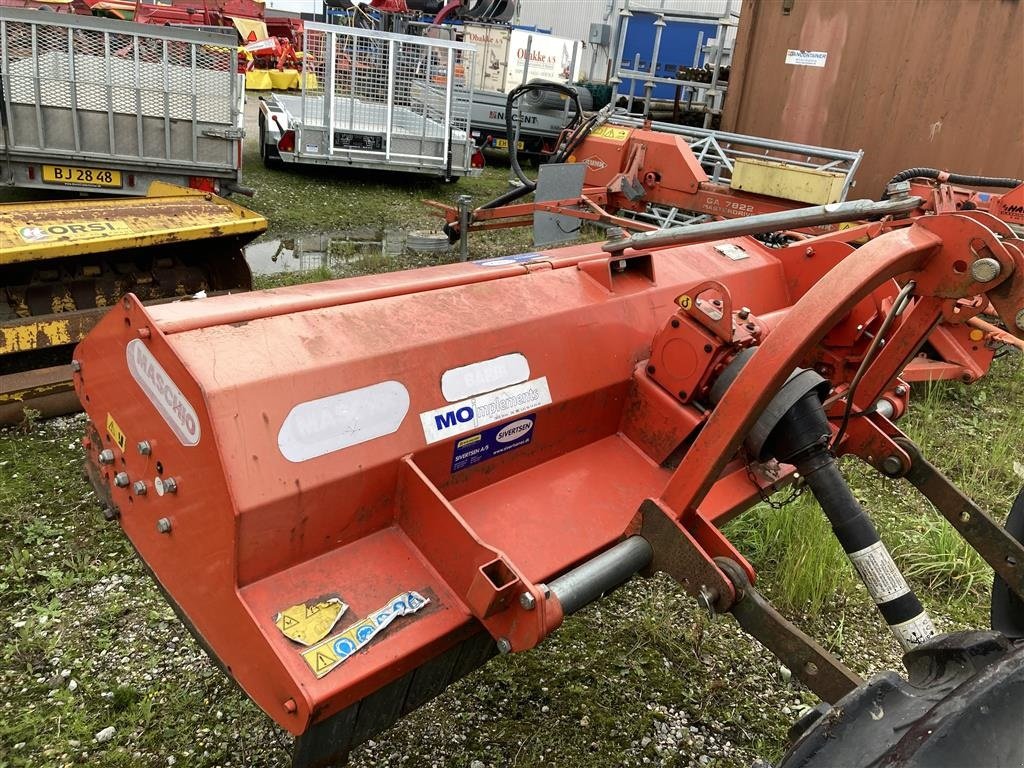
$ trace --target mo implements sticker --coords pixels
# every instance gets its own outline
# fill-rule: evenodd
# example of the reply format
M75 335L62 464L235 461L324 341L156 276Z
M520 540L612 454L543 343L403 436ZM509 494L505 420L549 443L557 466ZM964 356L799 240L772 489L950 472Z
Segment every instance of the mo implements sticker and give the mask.
M182 444L186 446L195 446L200 442L201 430L196 411L160 364L140 339L134 339L126 345L127 366L131 375Z

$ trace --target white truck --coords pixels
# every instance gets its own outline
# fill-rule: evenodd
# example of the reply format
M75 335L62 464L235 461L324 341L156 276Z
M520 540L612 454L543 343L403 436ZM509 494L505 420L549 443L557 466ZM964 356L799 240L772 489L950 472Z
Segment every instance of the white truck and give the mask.
M245 92L243 76L238 73L235 35L133 23L93 17L0 7L0 185L85 191L121 195L144 195L154 179L223 194L240 190Z

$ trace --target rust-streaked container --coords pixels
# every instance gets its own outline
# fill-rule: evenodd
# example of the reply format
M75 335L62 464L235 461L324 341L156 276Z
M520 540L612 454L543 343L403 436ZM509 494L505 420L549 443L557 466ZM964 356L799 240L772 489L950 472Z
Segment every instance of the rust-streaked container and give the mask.
M878 197L892 174L909 167L928 166L969 174L1024 177L1024 64L1021 59L1024 36L1024 2L1007 0L745 0L723 119L723 130L817 145L865 149L853 197Z

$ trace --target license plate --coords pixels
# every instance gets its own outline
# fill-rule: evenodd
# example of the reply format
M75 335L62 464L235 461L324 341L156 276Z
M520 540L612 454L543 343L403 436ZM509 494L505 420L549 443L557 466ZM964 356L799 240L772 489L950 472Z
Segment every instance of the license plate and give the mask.
M106 188L119 188L123 187L121 171L85 167L67 166L42 165L42 179L43 183Z
M508 149L509 143L507 139L495 139L494 145L498 149ZM518 150L522 150L525 148L525 144L523 141L519 141L516 146Z

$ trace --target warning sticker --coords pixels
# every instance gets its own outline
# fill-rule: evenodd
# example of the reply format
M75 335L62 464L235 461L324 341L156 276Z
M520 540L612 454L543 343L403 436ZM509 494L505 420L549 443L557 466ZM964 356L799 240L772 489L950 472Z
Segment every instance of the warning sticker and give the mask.
M927 612L922 612L913 619L890 627L897 637L904 650L910 650L931 638L936 634L936 630Z
M883 543L879 541L863 549L849 554L849 558L863 581L876 604L887 603L910 592L908 585Z
M126 437L110 413L108 412L106 420L106 429L107 433L123 453L126 446Z
M385 605L362 620L352 625L312 647L301 651L301 655L316 677L323 677L371 641L391 623L397 618L415 613L429 603L429 599L414 591L408 591L393 598Z
M519 414L534 410L540 406L550 404L552 401L546 377L535 379L419 414L427 444L441 441L454 436L478 430L483 427L503 421Z
M531 414L514 421L492 427L480 433L460 439L455 442L451 469L452 473L462 470L526 445L532 441L535 415Z
M621 142L626 140L633 129L609 125L602 125L590 132L590 136L600 137Z
M317 643L329 634L348 607L339 597L328 597L326 598L315 598L306 602L288 607L274 616L274 622L283 635L294 641L307 646Z

